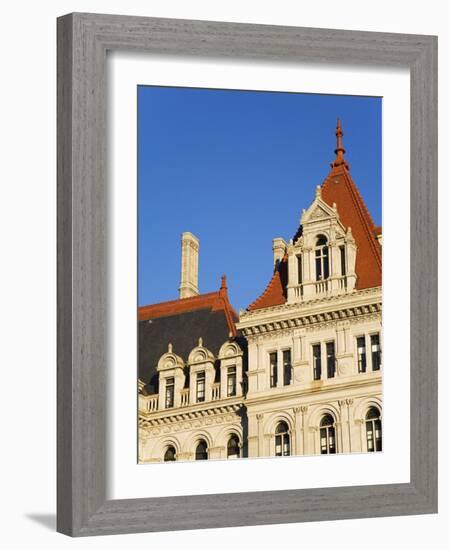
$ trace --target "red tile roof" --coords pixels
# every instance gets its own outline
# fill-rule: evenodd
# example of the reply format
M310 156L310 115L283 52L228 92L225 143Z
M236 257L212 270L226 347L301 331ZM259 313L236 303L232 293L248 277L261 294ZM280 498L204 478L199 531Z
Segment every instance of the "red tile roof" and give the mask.
M337 139L336 158L331 165L332 169L323 183L321 193L322 198L331 208L335 202L341 222L346 228L350 227L357 246L356 269L357 278L356 289L362 289L381 286L382 272L381 247L377 237L381 232L381 227L375 227L369 212L349 172L349 166L344 157L345 150L342 144L343 133L338 119L336 133ZM248 309L253 310L276 305L280 305L286 302L287 268L287 254L278 267L262 295L249 305Z
M230 304L227 292L226 277L223 275L221 287L218 291L199 295L191 297L138 307L138 321L153 319L160 317L166 317L202 309L209 309L212 311L217 311L222 310L225 314L229 329L234 337L237 333L235 323L238 319L238 315Z
M287 298L287 293L286 289L288 281L288 256L286 253L283 258L276 267L273 275L265 290L248 308L250 310L260 309L285 303Z

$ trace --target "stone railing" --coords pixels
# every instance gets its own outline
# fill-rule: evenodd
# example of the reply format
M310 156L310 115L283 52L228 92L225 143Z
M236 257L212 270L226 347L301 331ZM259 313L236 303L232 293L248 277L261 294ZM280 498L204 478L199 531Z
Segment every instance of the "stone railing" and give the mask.
M139 410L147 412L155 412L163 409L159 405L159 394L153 394L151 395L139 395ZM183 388L180 392L179 408L184 408L197 403L190 403L190 388ZM221 400L221 386L219 381L211 385L211 396L210 401L217 401ZM199 403L199 405L203 405L208 402L206 400L205 402Z
M184 388L186 389L182 389L180 393L181 397L180 406L183 407L188 406L190 402L190 392L189 388Z
M219 400L220 398L220 383L216 383L212 384L212 401Z
M300 301L312 299L315 296L324 296L341 293L347 290L347 276L342 276L340 277L335 277L332 279L328 279L297 285L293 288L293 294L294 298ZM305 286L313 285L312 295L305 291Z
M154 394L147 396L139 395L139 409L148 412L153 412L158 410L158 406L159 398L158 394Z

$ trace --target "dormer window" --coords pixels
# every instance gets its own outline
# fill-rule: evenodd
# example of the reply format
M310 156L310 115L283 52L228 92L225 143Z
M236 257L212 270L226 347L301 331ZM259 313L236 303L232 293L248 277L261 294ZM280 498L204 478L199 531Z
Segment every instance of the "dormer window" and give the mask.
M196 401L197 403L204 402L205 400L205 372L203 371L204 372L200 372L197 374L196 383Z
M315 252L315 257L316 279L318 281L324 280L329 278L329 254L328 243L327 238L323 235L319 235L316 241Z
M174 407L174 397L175 383L175 379L173 378L167 378L166 383L165 405L165 408L170 408Z

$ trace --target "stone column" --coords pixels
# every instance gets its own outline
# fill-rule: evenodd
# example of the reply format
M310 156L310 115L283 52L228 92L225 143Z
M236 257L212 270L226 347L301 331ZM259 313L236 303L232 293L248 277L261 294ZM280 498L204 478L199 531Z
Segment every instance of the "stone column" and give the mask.
M356 419L355 422L356 429L358 430L359 434L358 440L359 442L359 447L358 451L363 452L367 452L367 446L365 430L365 421L362 419Z
M354 290L357 279L357 275L355 271L356 256L357 252L357 247L353 238L351 229L352 228L348 227L346 235L346 244L347 266L347 292L351 292Z
M315 265L313 259L313 247L303 247L303 270L304 276L303 287L304 291L303 296L305 300L312 298L315 294Z
M335 422L336 439L337 445L337 451L338 453L345 452L342 435L342 422Z
M257 372L259 367L258 362L258 345L255 339L251 338L248 342L248 369L247 373L248 383L248 394L258 391L258 374Z
M294 410L295 415L296 449L295 455L303 455L307 454L308 450L308 446L306 428L305 416L309 407L306 406L295 407Z
M260 457L264 456L264 448L263 450L264 442L264 435L263 424L264 414L260 413L256 415L256 416L258 424L258 455L256 455Z
M305 329L296 329L293 334L292 374L292 384L295 385L310 381L312 380L312 374L307 357L305 339L306 341Z
M357 368L356 361L354 361L353 351L353 347L350 334L350 321L341 321L337 323L336 329L337 339L337 348L336 352L337 366L337 371L339 376L351 376L357 374Z
M341 429L341 447L338 448L339 452L351 452L350 432L349 421L349 406L354 401L351 399L344 399L338 401L340 407Z
M339 281L341 273L340 259L339 254L339 249L337 245L336 241L330 241L328 250L329 250L330 281L331 290L332 294L338 294L340 290L339 285Z
M225 448L222 446L215 446L217 447L212 447L208 449L208 455L209 459L215 459L226 458L225 453Z
M194 454L190 452L179 452L181 453L177 453L176 458L177 461L184 461L193 460L194 458Z
M313 427L309 427L309 434L311 435L312 439L312 444L310 450L310 454L320 454L319 439L319 428L315 426L311 426Z
M354 452L355 438L354 428L353 415L353 405L354 401L351 397L350 399L346 399L347 413L347 425L349 445L349 452Z

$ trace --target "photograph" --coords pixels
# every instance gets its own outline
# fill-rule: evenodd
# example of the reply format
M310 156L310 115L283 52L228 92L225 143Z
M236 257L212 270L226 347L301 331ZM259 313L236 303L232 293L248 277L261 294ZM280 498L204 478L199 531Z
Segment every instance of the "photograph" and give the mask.
M138 464L162 462L382 452L382 97L373 97L258 91L148 86L138 86L138 311Z

